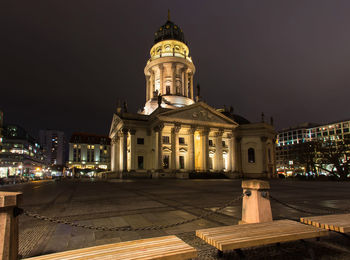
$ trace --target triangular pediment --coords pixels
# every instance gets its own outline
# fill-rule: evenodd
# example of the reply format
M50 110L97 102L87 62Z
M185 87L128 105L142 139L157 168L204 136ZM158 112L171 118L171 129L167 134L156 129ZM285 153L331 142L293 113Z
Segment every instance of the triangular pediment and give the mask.
M239 126L235 121L227 117L205 103L199 102L192 105L164 112L156 116L161 120L166 121L182 122L184 123L204 125L213 125L217 124L222 125L231 125L231 127Z
M122 119L116 114L114 114L113 117L110 129L109 136L111 139L114 136L122 121Z

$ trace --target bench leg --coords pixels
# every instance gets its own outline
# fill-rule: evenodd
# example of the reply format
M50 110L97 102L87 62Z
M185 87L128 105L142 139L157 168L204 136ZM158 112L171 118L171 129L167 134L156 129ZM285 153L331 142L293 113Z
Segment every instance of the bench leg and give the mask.
M305 240L302 239L301 241L305 247L305 248L309 254L311 259L314 260L315 258L315 253L313 249L308 247L308 246Z
M233 251L235 251L240 258L240 259L244 259L245 257L245 256L242 250L240 249L236 249Z
M219 258L223 257L223 251L219 250L217 251L217 255Z

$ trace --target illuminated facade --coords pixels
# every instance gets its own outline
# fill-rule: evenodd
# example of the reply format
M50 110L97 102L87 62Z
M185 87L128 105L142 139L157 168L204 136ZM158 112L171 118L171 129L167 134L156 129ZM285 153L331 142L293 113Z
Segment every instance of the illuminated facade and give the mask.
M295 173L305 173L305 166L299 163L298 156L302 147L300 144L316 140L327 141L325 140L339 141L347 139L350 139L350 120L346 120L323 124L325 125L307 123L291 128L278 131L276 149L276 163L277 171L282 174L291 175Z
M0 144L0 177L4 177L16 175L23 175L27 176L34 175L42 175L42 171L45 166L44 156L42 148L37 141L28 134L22 127L15 125L8 125L3 127L2 128L2 138Z
M69 144L69 156L68 167L71 168L85 169L104 170L110 170L110 146L111 140L106 136L84 133L73 133L70 139Z
M119 107L113 117L110 132L110 137L112 141L111 154L111 168L114 172L126 174L144 174L154 177L170 177L187 178L189 172L221 172L232 178L241 177L271 177L275 171L274 150L274 142L275 132L272 126L264 122L251 124L243 118L230 112L214 108L194 97L193 82L195 67L189 54L189 49L184 39L184 35L181 29L169 19L155 34L155 40L150 52L150 58L147 62L144 72L146 77L146 101L143 111L137 114L124 111Z

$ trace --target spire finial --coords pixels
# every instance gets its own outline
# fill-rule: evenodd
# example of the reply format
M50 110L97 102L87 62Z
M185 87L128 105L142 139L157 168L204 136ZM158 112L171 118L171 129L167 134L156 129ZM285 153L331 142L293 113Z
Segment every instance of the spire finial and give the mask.
M170 9L168 9L168 21L170 21Z

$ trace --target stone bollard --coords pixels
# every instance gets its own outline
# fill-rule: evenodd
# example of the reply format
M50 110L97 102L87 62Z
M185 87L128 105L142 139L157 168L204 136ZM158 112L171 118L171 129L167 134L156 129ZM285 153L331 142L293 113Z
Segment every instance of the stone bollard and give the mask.
M21 200L22 196L22 192L0 192L0 259L7 260L18 260L18 212L17 207Z
M269 182L265 181L257 180L243 180L242 185L244 196L242 204L242 219L239 224L258 223L267 222L272 221L272 215L270 202L269 197L269 191L270 187Z

